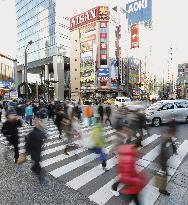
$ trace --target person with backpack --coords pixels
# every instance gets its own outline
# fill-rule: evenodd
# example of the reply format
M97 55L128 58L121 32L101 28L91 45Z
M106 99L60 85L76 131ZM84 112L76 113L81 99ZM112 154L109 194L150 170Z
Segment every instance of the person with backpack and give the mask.
M94 147L91 149L90 150L99 155L99 160L100 160L102 165L102 169L105 171L109 171L107 167L107 155L104 150L107 144L106 140L104 136L104 130L102 125L99 121L99 119L97 119L97 122L95 126L93 126L91 134L91 138L93 142Z
M7 111L6 116L7 116L7 120L4 123L1 131L6 138L7 142L8 140L9 145L12 145L14 148L14 155L15 163L17 163L19 156L19 149L18 145L19 143L18 128L22 126L22 122L21 121L17 116L15 111L13 110L9 110L11 111ZM6 152L5 154L5 159L6 157Z

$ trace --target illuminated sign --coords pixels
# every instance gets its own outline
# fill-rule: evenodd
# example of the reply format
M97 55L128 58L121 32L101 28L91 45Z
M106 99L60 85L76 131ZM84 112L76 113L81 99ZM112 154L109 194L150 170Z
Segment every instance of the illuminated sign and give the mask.
M84 53L88 51L92 51L93 49L93 42L91 41L87 41L82 43L81 44L81 53Z
M70 19L70 29L74 29L79 27L83 25L85 25L91 22L93 22L97 20L103 20L108 21L109 19L109 12L108 7L102 6L98 6L100 7L96 7L92 9L90 9L90 10L75 16Z
M100 22L100 28L107 28L107 22Z
M98 81L108 81L109 79L109 69L107 68L99 68L98 71Z
M100 33L100 38L107 38L107 33Z
M131 48L139 48L139 26L140 25L136 24L132 26L131 29Z
M103 60L107 60L107 54L100 54L100 59Z
M100 49L103 50L107 50L107 43L101 43L100 45Z

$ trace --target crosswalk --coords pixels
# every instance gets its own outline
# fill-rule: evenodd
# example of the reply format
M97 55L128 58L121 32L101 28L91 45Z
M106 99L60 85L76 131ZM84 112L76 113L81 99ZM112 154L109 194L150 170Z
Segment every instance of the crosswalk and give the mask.
M58 130L51 120L47 122L47 129L48 137L44 145L44 149L42 152L42 158L41 165L49 174L58 179L61 180L69 187L80 192L86 196L92 201L99 205L116 205L120 204L120 198L112 195L111 188L112 184L116 181L116 167L117 159L113 156L108 156L107 165L109 169L109 172L105 172L102 168L99 160L95 160L99 157L81 146L69 152L69 155L65 155L63 151L66 146L66 143L64 139L59 139ZM157 164L158 159L160 155L160 135L154 134L143 139L142 143L143 147L139 151L141 154L136 163L138 172L148 170L148 167L153 163ZM168 182L172 178L178 168L188 153L188 139L178 143L178 154L170 156L168 161L169 167L169 173ZM143 205L154 205L159 195L159 191L153 184L155 176L151 175L147 184L144 188L141 193ZM25 144L24 138L33 128L29 126L25 126L19 129L20 141L19 147L21 154L25 152L24 146ZM115 130L109 126L105 126L105 134L108 144L106 151L107 152L112 148L112 141L115 137ZM6 138L0 133L0 143L6 144ZM82 130L90 133L90 128L82 126ZM81 144L81 139L76 139L75 143L79 145ZM175 139L173 140L177 142L179 140ZM167 148L170 149L170 143Z

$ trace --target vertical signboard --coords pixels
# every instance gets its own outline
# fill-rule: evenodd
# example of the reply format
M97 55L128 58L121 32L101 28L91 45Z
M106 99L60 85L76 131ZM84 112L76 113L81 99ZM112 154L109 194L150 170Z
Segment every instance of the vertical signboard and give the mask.
M152 19L152 0L136 0L134 1L126 4L126 10L128 21L128 25L130 26L136 24L140 22L148 21Z
M134 48L139 48L139 26L140 25L136 24L132 26L131 27L131 49Z

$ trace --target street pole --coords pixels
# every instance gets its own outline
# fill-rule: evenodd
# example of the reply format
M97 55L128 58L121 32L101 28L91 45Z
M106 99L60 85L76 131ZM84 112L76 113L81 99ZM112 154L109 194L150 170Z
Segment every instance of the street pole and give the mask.
M33 40L29 41L25 49L25 54L24 52L25 56L25 61L24 72L24 76L25 88L26 102L28 99L28 88L27 73L27 50L29 46L30 45L34 42L32 41Z

